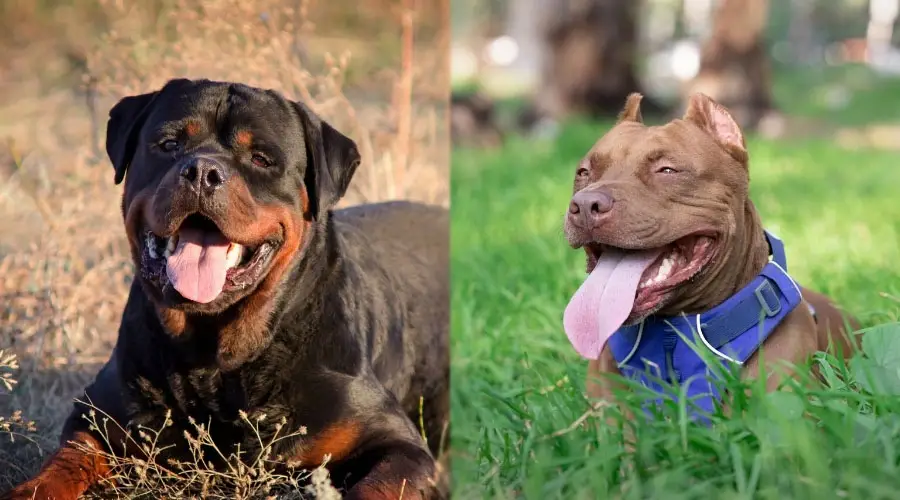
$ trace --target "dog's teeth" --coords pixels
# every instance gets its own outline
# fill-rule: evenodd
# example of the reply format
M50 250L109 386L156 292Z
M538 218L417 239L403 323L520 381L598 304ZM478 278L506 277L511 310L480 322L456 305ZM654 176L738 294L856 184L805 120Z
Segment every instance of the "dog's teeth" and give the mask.
M671 257L666 257L661 264L659 270L657 274L656 280L661 281L668 277L672 270L674 266L674 259Z
M641 282L639 286L642 287L646 287L655 285L664 281L669 277L674 268L675 262L674 257L668 255L660 264L660 266L655 276L650 277Z
M153 233L148 233L146 239L146 243L149 255L153 259L157 259L158 255L156 247L156 238L151 234Z
M177 234L169 237L167 241L167 245L163 255L167 258L172 255L176 248L178 240Z
M243 246L236 243L232 243L229 247L226 253L226 263L228 268L231 268L239 264L243 255Z

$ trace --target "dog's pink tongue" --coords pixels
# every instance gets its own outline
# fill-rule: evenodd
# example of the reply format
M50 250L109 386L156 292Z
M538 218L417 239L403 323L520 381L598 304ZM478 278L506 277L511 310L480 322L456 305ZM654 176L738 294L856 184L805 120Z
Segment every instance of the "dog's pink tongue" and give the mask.
M211 303L221 292L224 286L227 271L226 256L230 243L221 233L204 231L195 229L181 229L179 235L177 247L167 259L166 270L170 283L186 299L200 303Z
M597 359L607 341L617 329L621 327L632 311L638 287L642 274L659 255L662 250L653 250L637 252L623 252L611 250L604 250L594 269L571 299L564 313L563 324L568 337L578 353L587 359Z

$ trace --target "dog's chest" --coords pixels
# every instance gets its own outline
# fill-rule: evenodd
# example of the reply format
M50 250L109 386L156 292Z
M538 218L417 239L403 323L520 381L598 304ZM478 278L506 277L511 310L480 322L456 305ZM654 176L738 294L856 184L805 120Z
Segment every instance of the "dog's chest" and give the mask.
M167 373L164 383L151 384L147 378L139 378L133 400L136 406L132 412L132 429L137 430L137 425L154 433L160 433L160 442L175 444L173 455L185 455L191 440L184 437L186 432L199 443L215 447L228 454L239 449L243 452L251 453L264 447L279 436L283 436L294 420L294 414L273 396L273 391L256 378L237 374L224 374L215 369Z
M224 374L217 370L202 369L183 372L170 373L167 379L169 390L174 398L186 413L205 413L218 420L229 421L236 419L239 412L262 402L261 394L253 391L255 385L253 379L247 379L238 375Z

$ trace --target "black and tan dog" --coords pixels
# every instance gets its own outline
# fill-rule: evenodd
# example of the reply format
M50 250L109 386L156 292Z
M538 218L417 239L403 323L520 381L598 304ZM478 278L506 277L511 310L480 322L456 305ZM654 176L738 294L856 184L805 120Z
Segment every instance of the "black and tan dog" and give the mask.
M125 180L122 210L136 273L112 357L86 391L86 398L128 430L140 425L159 429L169 409L174 423L162 433L158 447L173 445L160 459L188 457L183 432L193 430L188 418L206 424L218 448L256 456L261 439L240 421L240 411L253 416L266 415L259 432L264 443L283 418L288 429L307 428L307 434L276 443L272 454L314 468L326 460L336 486L355 499L428 498L443 494L435 485L436 457L447 429L449 372L448 343L448 213L444 209L402 202L367 205L332 212L331 208L344 194L361 158L354 143L304 106L274 93L229 82L172 80L158 92L124 98L111 110L106 143L117 183ZM73 499L111 472L107 461L83 452L76 442L103 449L105 441L88 429L85 406L77 403L61 434L62 445L33 479L9 492L5 498ZM110 424L109 443L129 441ZM417 428L422 397L424 429Z

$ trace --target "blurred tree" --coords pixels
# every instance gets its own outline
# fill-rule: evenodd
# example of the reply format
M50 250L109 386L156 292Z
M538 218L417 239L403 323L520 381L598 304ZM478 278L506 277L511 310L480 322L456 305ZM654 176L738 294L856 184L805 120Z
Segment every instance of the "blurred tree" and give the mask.
M870 0L869 5L869 21L866 32L867 46L870 56L879 56L890 50L894 32L894 26L900 12L900 1L896 0Z
M814 18L815 0L793 0L790 5L790 13L788 26L787 39L789 43L789 55L793 63L811 63L816 62L813 56L816 50L816 45Z
M638 39L637 19L642 2L635 0L547 0L542 3L544 53L542 59L542 76L536 104L538 114L558 119L573 114L584 114L596 117L614 115L620 111L629 93L642 90L635 69ZM645 101L645 111L653 112L654 103Z
M542 37L537 27L540 26L541 4L547 0L516 0L507 7L507 33L517 41L519 50L518 56L512 64L510 69L516 72L518 78L529 79L531 84L536 83L536 78L540 75L542 56Z
M703 92L730 109L740 126L749 129L756 129L763 119L773 115L774 105L771 92L772 80L769 58L763 38L768 16L768 0L721 0L714 15L712 32L702 47L700 68L696 77L686 86L685 99L693 92Z

